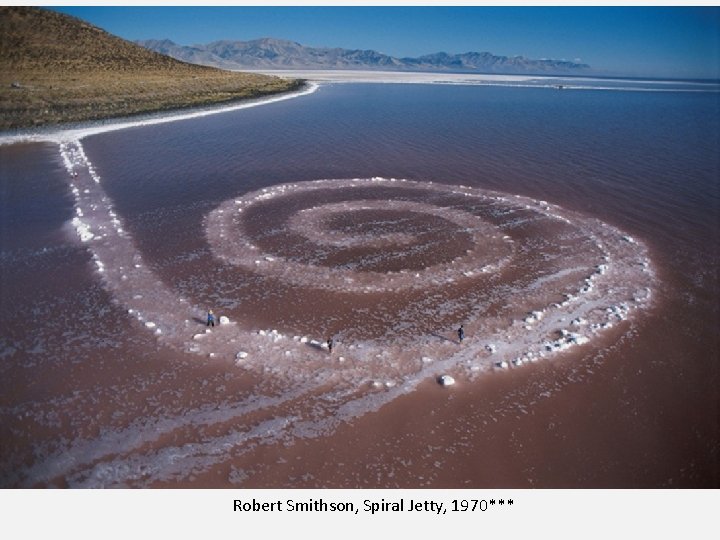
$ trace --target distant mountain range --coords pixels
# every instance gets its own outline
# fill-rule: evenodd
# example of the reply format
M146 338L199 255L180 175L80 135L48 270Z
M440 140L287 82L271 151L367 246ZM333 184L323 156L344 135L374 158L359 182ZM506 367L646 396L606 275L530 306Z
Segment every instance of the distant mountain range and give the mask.
M443 52L412 58L397 58L372 50L355 50L339 48L322 48L308 47L292 41L268 38L249 41L217 41L203 45L181 46L169 40L140 40L135 43L149 49L186 62L235 70L242 69L339 69L474 72L482 73L570 75L587 73L591 71L590 65L560 60L534 60L519 56L511 57L494 55L488 52L471 52L451 55Z

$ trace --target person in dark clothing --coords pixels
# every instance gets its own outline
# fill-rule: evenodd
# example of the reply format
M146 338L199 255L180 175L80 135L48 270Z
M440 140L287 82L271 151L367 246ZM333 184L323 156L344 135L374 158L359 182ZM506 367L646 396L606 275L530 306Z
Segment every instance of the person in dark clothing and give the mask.
M207 318L207 322L206 326L215 326L215 317L213 312L211 308L210 310L208 310Z
M328 348L330 355L332 352L333 342L333 338L331 337L327 339L327 342Z
M462 324L458 329L457 332L460 343L462 343L462 342L464 338L464 329Z

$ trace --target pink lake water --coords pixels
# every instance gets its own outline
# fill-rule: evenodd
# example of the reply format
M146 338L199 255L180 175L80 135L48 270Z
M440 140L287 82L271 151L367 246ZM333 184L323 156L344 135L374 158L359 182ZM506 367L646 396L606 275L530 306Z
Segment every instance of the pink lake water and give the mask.
M0 483L5 487L671 487L719 487L720 425L718 411L720 214L718 93L714 92L556 91L546 88L496 88L367 84L325 86L309 96L220 115L96 135L70 144L34 143L0 147L2 193L0 339ZM231 322L206 331L205 312L208 306ZM456 384L444 388L436 379L452 375ZM467 338L459 344L455 329L463 323ZM323 344L334 337L332 354Z

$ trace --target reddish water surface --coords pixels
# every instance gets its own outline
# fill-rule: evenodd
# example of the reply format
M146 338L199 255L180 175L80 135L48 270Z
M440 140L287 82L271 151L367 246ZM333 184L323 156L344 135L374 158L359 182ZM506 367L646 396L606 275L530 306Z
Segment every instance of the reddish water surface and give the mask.
M542 89L357 86L324 87L311 96L213 117L93 136L76 145L30 144L1 147L2 217L0 383L0 480L4 487L603 487L719 487L718 366L720 195L718 185L718 103L716 93L558 92ZM409 188L385 181L352 187L339 180L312 191L313 180L375 177L409 179ZM205 334L204 310L209 306L232 321ZM450 373L457 384L442 388L435 379ZM468 339L459 344L454 330L464 322ZM330 334L336 338L332 355L321 345Z

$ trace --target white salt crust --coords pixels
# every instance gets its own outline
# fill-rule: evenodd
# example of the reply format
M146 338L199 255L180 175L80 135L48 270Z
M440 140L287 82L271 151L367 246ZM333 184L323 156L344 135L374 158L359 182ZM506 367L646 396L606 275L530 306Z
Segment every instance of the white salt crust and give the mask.
M550 249L570 249L567 266L533 278L505 292L509 312L518 314L510 320L488 317L481 310L471 311L463 323L467 334L463 343L430 335L394 339L385 337L350 343L337 340L331 355L322 336L301 335L284 328L253 328L236 315L207 332L196 320L205 316L205 306L169 288L145 262L103 188L101 180L77 139L60 145L76 207L72 225L80 242L90 251L99 281L138 323L138 332L150 332L161 343L203 361L226 362L227 370L250 370L283 382L284 392L270 396L261 388L251 395L210 412L197 413L204 423L222 422L267 410L268 416L248 430L242 427L182 449L169 447L155 453L141 450L143 444L195 420L193 414L153 420L124 432L103 434L98 440L76 441L70 450L83 458L72 463L58 453L26 472L33 479L65 475L72 486L144 485L144 478L178 478L194 467L206 468L221 461L228 452L239 455L255 444L299 437L315 437L332 431L340 423L374 410L399 396L415 390L423 381L469 382L491 371L511 371L536 362L565 357L565 351L588 346L650 305L655 284L655 272L642 241L604 223L542 201L468 187L384 178L325 180L270 187L226 201L208 216L221 225L204 231L215 255L230 264L300 286L318 286L317 271L327 272L321 286L328 292L349 290L360 294L373 285L385 295L428 287L437 293L444 287L492 279L523 261L525 247L513 232L520 224L516 214L542 223L559 224L563 232L540 239ZM289 220L287 227L319 244L360 246L373 242L387 250L402 250L414 240L403 234L350 235L346 238L324 226L327 216L370 208L440 217L475 239L488 238L492 249L466 253L447 265L414 272L381 274L381 284L361 272L299 264L283 272L283 255L250 249L253 239L244 235L238 216L258 202L319 189L351 191L356 187L389 186L440 195L463 196L468 208L454 208L398 199L380 203L361 199L330 205L318 204ZM290 404L301 397L314 408L312 418L298 412L277 417L277 405ZM493 210L493 217L475 213L474 208L484 206Z

